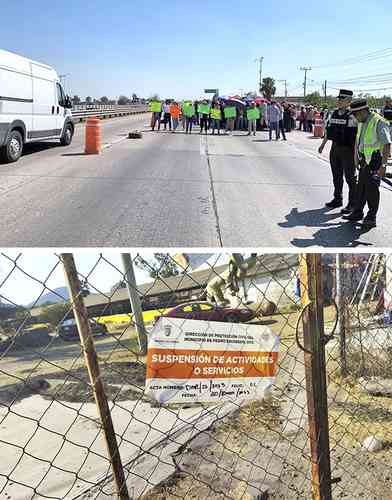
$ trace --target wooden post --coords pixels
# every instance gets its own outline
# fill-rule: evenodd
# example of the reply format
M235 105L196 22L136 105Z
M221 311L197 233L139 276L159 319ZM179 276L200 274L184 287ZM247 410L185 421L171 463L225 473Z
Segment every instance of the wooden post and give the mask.
M332 500L328 412L324 334L323 287L323 278L321 254L302 254L300 260L301 295L302 305L306 308L303 313L303 331L305 355L305 369L309 430L312 465L312 490L313 500Z
M74 261L73 254L61 254L61 258L63 265L67 284L69 291L75 318L90 380L94 393L97 408L102 423L109 459L111 464L116 485L118 498L121 500L129 500L129 496L120 455L106 395L100 373L100 369L93 339L91 333L87 310L85 306L82 294L81 286Z

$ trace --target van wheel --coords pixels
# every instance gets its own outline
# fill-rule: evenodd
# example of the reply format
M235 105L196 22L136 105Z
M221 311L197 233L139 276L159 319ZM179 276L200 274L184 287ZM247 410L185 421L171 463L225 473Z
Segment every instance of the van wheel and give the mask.
M23 147L23 140L22 136L18 130L12 130L9 135L6 144L1 150L0 156L2 160L8 163L16 162L20 157L22 153Z
M72 125L71 124L67 124L65 127L63 134L60 140L61 145L63 146L67 146L71 144L73 137L74 130Z

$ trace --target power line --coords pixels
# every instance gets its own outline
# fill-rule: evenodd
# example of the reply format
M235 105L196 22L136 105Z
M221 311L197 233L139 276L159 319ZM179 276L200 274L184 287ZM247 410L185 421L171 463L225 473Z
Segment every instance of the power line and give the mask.
M352 89L354 93L355 92L372 92L379 91L392 90L392 87L385 87L381 88L377 88L367 89L360 88L362 89ZM328 86L329 89L337 90L341 90L339 88L333 87Z
M368 62L378 61L378 60L392 56L392 48L387 48L359 56L353 57L343 60L339 62L331 63L323 65L315 66L312 68L317 69L339 66L345 66L354 64L358 64Z
M364 75L345 79L335 80L333 81L336 83L347 83L359 81L375 81L379 80L382 81L387 80L392 80L392 73L380 73L382 74L372 75Z

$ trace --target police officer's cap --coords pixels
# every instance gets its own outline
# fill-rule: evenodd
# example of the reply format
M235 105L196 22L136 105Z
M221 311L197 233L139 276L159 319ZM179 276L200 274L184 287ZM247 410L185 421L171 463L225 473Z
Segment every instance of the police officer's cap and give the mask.
M352 113L354 113L358 111L364 110L368 110L369 108L368 104L366 99L358 99L351 102L350 109Z
M342 99L351 98L353 97L353 91L342 89L341 89L339 93L338 98Z

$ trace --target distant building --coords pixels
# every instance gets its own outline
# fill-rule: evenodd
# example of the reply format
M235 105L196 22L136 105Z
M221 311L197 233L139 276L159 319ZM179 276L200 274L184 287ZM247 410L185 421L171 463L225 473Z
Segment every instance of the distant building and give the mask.
M257 265L241 283L240 297L245 301L249 300L255 302L266 298L282 305L294 301L294 279L298 262L298 255L264 255L259 257ZM226 270L228 265L221 265L216 267L197 271L169 278L162 278L138 286L139 293L143 310L163 309L193 300L205 300L206 296L205 290L209 281ZM127 289L121 287L112 294L91 294L84 299L90 317L130 313L131 309Z
M15 319L18 308L14 305L2 302L0 302L0 320L5 321L3 320Z

